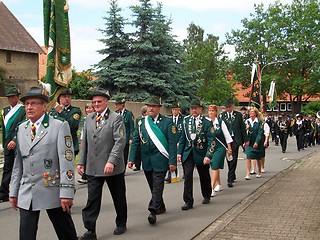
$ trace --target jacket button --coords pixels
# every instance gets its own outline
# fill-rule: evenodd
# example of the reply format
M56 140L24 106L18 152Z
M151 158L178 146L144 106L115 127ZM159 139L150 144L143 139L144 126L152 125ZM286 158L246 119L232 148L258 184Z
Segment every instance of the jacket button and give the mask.
M31 176L34 176L34 173L31 173Z
M35 183L32 183L32 186L35 186Z

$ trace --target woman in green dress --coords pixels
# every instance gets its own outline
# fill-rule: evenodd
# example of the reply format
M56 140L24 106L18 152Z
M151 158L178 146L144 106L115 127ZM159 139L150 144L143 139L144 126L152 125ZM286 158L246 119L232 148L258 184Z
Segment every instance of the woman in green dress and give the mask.
M262 121L258 118L259 112L257 108L256 107L252 107L249 112L249 116L250 116L246 121L246 126L249 142L249 146L245 147L245 151L247 159L247 171L245 179L250 181L250 177L251 161L253 159L258 160L258 173L255 177L260 178L261 176L261 157L263 149L263 144L261 141L262 136L263 132L263 126Z
M210 166L212 170L211 176L211 180L212 192L211 197L215 197L215 192L221 191L220 170L224 168L224 160L226 156L226 151L228 152L228 156L232 157L231 142L233 141L231 136L224 121L217 117L217 107L214 105L210 105L208 108L208 115L211 120L213 124L214 130L214 139L215 143L213 155L210 162Z

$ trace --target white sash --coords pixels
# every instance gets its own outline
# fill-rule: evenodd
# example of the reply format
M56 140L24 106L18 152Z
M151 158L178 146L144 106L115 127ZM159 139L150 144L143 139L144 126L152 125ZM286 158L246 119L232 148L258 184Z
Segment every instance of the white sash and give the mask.
M152 130L149 123L147 119L150 116L146 117L145 118L145 126L148 133L151 139L162 155L163 155L167 158L169 159L169 155L167 151L163 145Z
M7 114L4 119L4 125L6 126L8 121L15 113L20 107L21 106L23 105L19 103L17 104L15 104L17 105L11 108L11 109Z

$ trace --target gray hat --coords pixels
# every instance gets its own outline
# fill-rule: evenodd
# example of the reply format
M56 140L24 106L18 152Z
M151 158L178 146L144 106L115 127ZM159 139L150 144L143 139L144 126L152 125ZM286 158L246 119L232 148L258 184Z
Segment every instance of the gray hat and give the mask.
M109 91L101 87L97 87L91 90L89 96L90 94L91 99L92 98L95 96L101 96L105 97L109 100L110 100L110 96Z
M31 98L39 98L45 101L45 102L49 102L49 98L46 94L45 96L45 92L43 88L36 86L35 87L31 87L28 93L20 98L21 101L24 102L28 99Z

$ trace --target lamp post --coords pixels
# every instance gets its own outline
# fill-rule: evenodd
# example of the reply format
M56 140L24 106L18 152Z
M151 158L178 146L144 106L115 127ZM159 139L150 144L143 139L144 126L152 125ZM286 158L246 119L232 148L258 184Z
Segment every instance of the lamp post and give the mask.
M274 64L283 63L295 60L297 58L290 58L286 59L277 61L275 61L268 63L261 68L259 79L260 85L260 94L261 92L262 93L261 89L262 83L262 73L264 68L270 65ZM265 104L263 97L263 95L261 94L262 98L263 108Z

